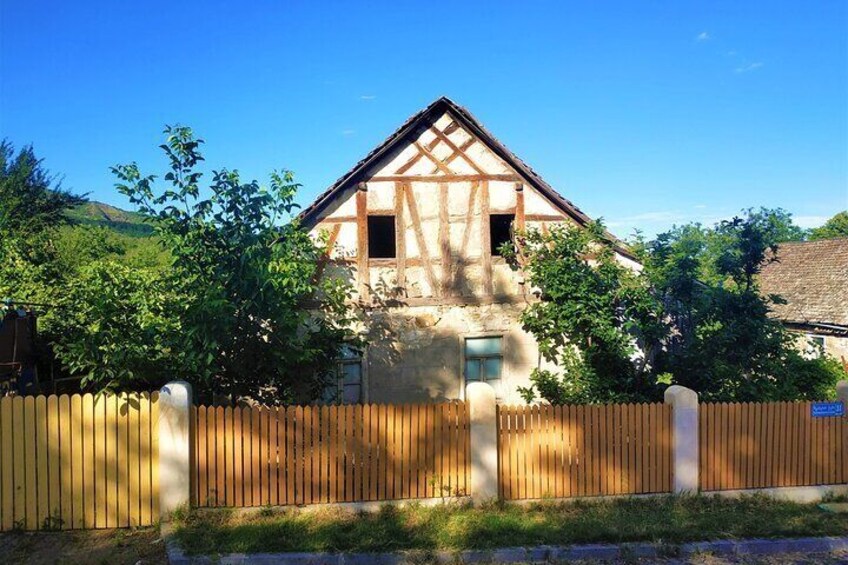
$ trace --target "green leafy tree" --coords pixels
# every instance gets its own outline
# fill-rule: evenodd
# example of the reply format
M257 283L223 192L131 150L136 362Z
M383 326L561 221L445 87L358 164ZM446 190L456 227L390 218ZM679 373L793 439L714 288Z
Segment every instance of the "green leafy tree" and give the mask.
M69 280L64 290L68 298L60 300L62 335L53 344L56 354L72 374L80 376L82 387L103 390L147 390L158 387L178 374L184 353L174 348L174 338L182 329L181 312L183 302L166 279L155 270L134 268L112 260L92 261L81 267L77 275Z
M522 325L536 338L542 355L560 368L560 374L545 370L536 370L530 378L534 386L520 391L529 401L538 394L551 402L600 402L644 399L652 396L656 383L651 374L650 361L655 352L655 346L666 329L660 318L661 306L651 292L645 277L618 262L613 247L599 222L584 229L574 226L557 226L544 233L535 229L520 235L518 247L508 245L502 250L515 268L523 268L532 287L539 289L539 301L532 304L522 314Z
M762 266L778 257L781 234L764 215L749 211L745 217L722 222L710 230L692 225L674 229L640 248L645 271L657 293L663 297L666 316L674 328L656 362L656 371L673 374L673 382L695 389L706 400L729 401L789 400L819 398L829 395L842 372L838 365L827 359L806 359L795 349L794 338L779 321L769 316L770 306L782 300L777 296L763 296L757 284L757 278Z
M195 138L190 128L178 126L166 128L167 141L161 146L170 164L162 190L155 187L155 176L143 176L135 163L112 168L120 182L115 186L152 221L157 235L173 260L168 281L182 301L174 315L180 318L180 329L168 339L167 349L180 352L176 374L193 382L202 393L252 397L267 403L285 403L297 398L315 398L332 374L340 345L354 337L349 328L353 320L346 304L352 289L339 278L319 277L317 269L326 250L323 241L316 242L291 218L297 207L293 199L299 186L290 172L272 173L268 188L261 187L256 181L243 182L236 170L213 171L210 186L201 190L201 140Z
M37 158L31 146L24 147L16 155L12 144L5 140L0 143L0 239L14 238L18 241L24 241L30 237L67 222L66 211L86 201L84 197L75 195L62 189L57 178L49 173L44 167L42 161Z
M556 365L557 371L536 369L531 376L532 387L519 389L528 401L539 396L554 403L658 400L665 385L676 383L692 388L708 401L753 401L819 399L833 395L836 380L847 376L839 363L831 358L807 359L796 349L795 337L770 315L770 307L781 300L778 296L762 296L756 280L763 265L779 256L779 242L798 235L787 213L762 208L709 228L696 224L678 226L651 241L637 240L632 246L645 266L637 273L616 261L613 248L599 223L584 229L565 226L542 233L531 230L503 249L516 269L524 269L532 286L540 290L539 301L528 306L522 319L525 328L535 336L544 357Z
M165 254L152 237L136 238L106 228L79 224L71 217L85 199L60 189L54 176L49 174L30 146L16 156L8 142L0 146L0 219L0 297L9 297L26 304L35 304L38 315L38 346L42 370L49 368L49 360L55 352L62 365L58 368L64 376L80 376L85 389L149 388L144 384L163 379L170 366L157 364L157 336L167 334L168 324L156 319L145 309L146 301L168 296L158 278L167 262ZM95 383L91 376L96 373L101 378Z
M825 224L817 228L812 229L810 233L810 239L815 240L828 239L844 237L848 237L848 211L841 211L828 220Z
M42 303L52 299L50 288L54 282L63 280L64 272L55 262L57 255L56 245L59 227L67 223L65 212L85 201L84 197L74 195L62 189L56 177L50 174L30 145L16 153L12 144L4 140L0 145L0 298L11 298Z

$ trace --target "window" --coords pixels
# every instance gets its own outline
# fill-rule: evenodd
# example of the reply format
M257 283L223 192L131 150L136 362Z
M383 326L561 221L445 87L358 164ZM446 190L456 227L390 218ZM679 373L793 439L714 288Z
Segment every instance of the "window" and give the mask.
M501 378L502 364L502 336L489 337L465 338L465 378L467 383L478 381L487 382L493 385L498 384Z
M395 216L368 216L368 254L369 258L396 258L395 226Z
M326 387L323 396L323 401L327 403L355 404L362 402L362 360L360 352L345 345L337 362L337 370L335 382Z
M500 247L505 243L511 242L511 227L515 218L515 214L492 214L490 217L490 234L491 256L501 256Z

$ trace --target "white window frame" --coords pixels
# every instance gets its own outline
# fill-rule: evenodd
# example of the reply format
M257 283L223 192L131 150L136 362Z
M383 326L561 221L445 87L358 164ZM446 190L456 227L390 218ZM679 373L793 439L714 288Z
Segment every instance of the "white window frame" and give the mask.
M465 370L467 357L466 356L466 342L468 339L491 338L496 337L501 338L501 347L500 360L501 358L499 383L503 385L505 370L505 352L507 339L505 333L501 332L485 332L463 335L459 336L460 362L459 381L460 387L460 392L459 399L465 401L465 389L467 385ZM501 395L500 386L495 386L496 397L500 399Z

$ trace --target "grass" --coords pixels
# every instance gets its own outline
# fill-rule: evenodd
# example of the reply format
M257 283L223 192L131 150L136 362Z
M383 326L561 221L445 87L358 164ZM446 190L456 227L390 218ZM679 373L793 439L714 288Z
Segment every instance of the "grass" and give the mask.
M480 549L500 547L638 541L670 543L710 539L847 535L848 515L824 513L814 505L777 501L760 495L734 500L703 496L683 497L668 496L655 498L540 503L530 506L495 504L480 508L452 505L432 507L412 506L403 509L386 505L377 513L353 513L338 508L303 511L296 509L277 510L267 509L247 516L225 509L192 512L176 525L175 535L187 553L200 554L311 551L379 552L401 550L443 550Z

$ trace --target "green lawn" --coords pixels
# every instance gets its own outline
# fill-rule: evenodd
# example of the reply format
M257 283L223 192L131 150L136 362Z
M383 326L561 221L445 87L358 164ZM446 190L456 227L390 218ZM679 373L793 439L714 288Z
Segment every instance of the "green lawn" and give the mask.
M838 536L848 534L848 514L825 513L814 505L781 502L759 496L734 501L715 497L667 497L655 498L540 503L525 507L507 504L477 508L449 505L427 508L417 505L404 509L386 506L376 513L352 513L341 509L301 510L276 510L268 508L249 516L239 516L227 509L195 512L176 523L175 534L185 550L193 555L239 552L337 551L366 552L415 549L419 550L460 549L609 542L646 541L668 543L727 538Z

